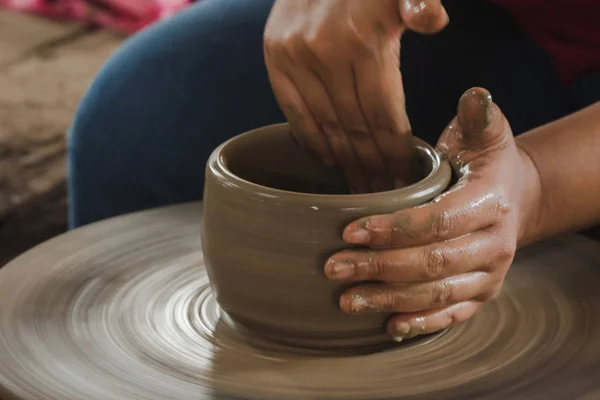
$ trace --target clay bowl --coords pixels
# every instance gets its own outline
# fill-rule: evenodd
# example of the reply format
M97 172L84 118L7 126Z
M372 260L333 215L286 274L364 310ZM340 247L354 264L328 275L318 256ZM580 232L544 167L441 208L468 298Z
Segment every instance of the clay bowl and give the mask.
M447 188L451 179L451 168L431 146L418 139L413 139L423 177L416 184L397 190L370 194L350 195L340 171L323 166L311 153L299 146L285 123L261 128L237 136L218 147L209 158L206 170L202 232L202 244L210 282L225 321L249 333L289 346L316 349L345 349L379 345L390 341L384 330L388 315L381 313L353 316L346 315L339 309L339 297L346 285L329 281L324 274L324 264L330 255L349 246L340 238L344 225L360 217L391 212L419 205L432 199Z

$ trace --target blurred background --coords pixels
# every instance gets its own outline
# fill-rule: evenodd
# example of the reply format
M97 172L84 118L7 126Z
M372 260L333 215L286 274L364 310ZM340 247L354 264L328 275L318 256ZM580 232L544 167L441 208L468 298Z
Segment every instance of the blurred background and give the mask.
M66 230L67 222L65 151L65 136L79 102L95 75L114 49L128 36L159 20L169 17L187 6L192 0L0 0L0 266L27 249Z

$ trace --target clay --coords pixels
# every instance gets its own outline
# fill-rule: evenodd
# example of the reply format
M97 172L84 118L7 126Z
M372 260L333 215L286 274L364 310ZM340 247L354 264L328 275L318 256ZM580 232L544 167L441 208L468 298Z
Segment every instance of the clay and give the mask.
M232 328L220 319L219 309L209 285L197 234L203 207L198 203L138 213L94 224L52 239L14 260L0 271L0 398L4 400L154 400L299 399L445 400L472 399L520 399L537 400L594 399L600 397L600 318L600 244L576 235L560 237L519 251L500 294L467 322L439 334L404 345L360 355L335 354L289 348Z
M422 204L444 191L450 183L451 171L449 164L441 159L433 148L419 139L414 139L421 177L417 183L397 190L361 195L349 195L342 172L323 166L309 151L298 145L286 123L255 130L234 138L217 148L208 161L204 197L205 217L202 230L202 242L208 272L217 300L232 322L270 340L294 346L313 348L356 348L392 342L392 338L385 332L385 323L391 314L375 313L368 315L349 316L340 310L339 298L347 283L332 282L324 274L326 260L336 252L349 246L341 239L344 226L357 218L382 213L388 213Z

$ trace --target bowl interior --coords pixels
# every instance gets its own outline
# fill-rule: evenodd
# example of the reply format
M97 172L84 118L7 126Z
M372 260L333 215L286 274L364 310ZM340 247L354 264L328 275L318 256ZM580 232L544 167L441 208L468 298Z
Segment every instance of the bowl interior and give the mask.
M334 195L350 194L342 171L338 168L331 168L326 166L310 151L300 145L289 130L281 126L275 126L265 129L260 129L237 136L225 144L221 152L221 162L232 174L246 181L269 188L299 193ZM415 161L418 181L426 178L433 170L435 162L427 148L416 146L418 156Z

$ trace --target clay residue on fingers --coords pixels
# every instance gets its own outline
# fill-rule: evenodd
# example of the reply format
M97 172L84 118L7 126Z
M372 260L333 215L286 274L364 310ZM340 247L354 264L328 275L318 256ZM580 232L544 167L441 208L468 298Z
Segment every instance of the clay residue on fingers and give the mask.
M391 335L395 341L400 342L406 339L410 339L422 334L426 329L426 319L423 317L419 317L409 321L405 321L394 324Z
M469 142L477 139L481 134L490 124L493 120L493 112L494 108L491 94L486 89L480 88L472 88L465 92L461 97L459 101L457 113L458 120L460 127L460 132L461 138Z

